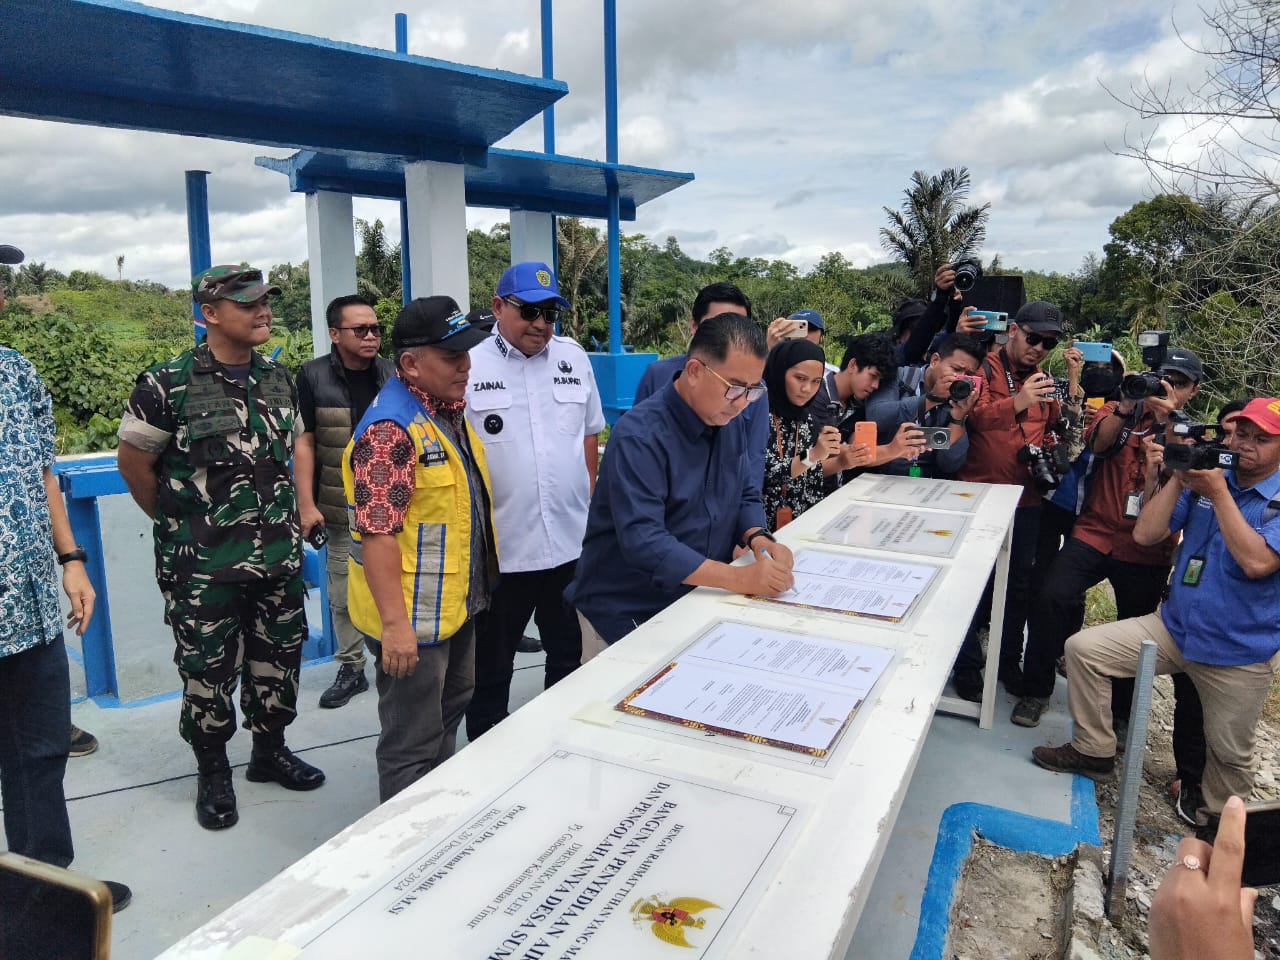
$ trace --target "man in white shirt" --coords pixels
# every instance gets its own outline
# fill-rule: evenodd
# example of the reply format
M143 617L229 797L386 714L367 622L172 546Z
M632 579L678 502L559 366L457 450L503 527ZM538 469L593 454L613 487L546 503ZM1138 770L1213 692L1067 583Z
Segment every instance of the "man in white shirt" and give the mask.
M473 740L506 717L515 651L531 616L535 619L546 655L545 689L571 672L581 660L581 634L575 613L562 595L573 579L586 527L588 503L597 478L598 436L605 426L599 393L586 352L573 339L553 335L560 310L569 308L549 267L537 261L514 265L501 276L491 307L496 321L493 337L473 349L465 414L484 443L491 479L500 575L488 613L477 620L476 689L466 715L467 737Z

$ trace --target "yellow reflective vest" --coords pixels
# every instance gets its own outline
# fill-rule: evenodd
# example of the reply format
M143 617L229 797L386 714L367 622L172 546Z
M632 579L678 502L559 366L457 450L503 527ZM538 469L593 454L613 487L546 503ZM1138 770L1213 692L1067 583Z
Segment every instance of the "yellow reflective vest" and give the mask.
M354 523L354 478L350 460L355 443L373 423L390 420L404 429L413 440L415 453L414 488L403 528L395 537L401 553L401 589L409 617L420 644L436 644L448 639L467 622L470 605L474 503L491 503L489 476L482 443L464 419L470 447L486 489L485 497L473 488L473 480L463 456L397 376L387 382L358 425L342 456L342 474L352 541L348 569L348 611L355 628L375 640L381 639L382 623L366 578L362 555L362 538ZM488 531L496 538L490 509Z

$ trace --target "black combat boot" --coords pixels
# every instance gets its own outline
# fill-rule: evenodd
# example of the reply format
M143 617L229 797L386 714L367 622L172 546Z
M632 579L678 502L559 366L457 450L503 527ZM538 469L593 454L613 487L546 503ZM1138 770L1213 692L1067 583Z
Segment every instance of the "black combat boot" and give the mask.
M256 782L274 781L288 789L302 791L316 789L324 783L325 777L323 772L294 755L284 744L283 731L271 733L254 733L252 751L246 774L248 780Z
M198 785L195 809L198 822L204 829L215 830L234 826L238 821L238 813L232 781L232 773L224 745L194 747L198 771Z

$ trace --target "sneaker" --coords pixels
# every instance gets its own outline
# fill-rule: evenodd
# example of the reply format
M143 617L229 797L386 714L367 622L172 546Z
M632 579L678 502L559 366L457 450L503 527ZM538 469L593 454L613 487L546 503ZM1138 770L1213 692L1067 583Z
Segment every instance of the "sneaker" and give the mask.
M1032 749L1032 759L1036 764L1051 771L1067 773L1078 773L1096 780L1104 779L1114 771L1115 757L1091 757L1078 752L1070 742L1059 747L1043 746Z
M1025 727L1038 727L1042 714L1049 704L1049 698L1044 698L1024 696L1019 701L1012 711L1011 720L1013 724Z
M543 648L539 639L526 634L522 636L516 647L517 652L522 653L536 653L541 652Z
M958 697L964 700L977 703L981 703L983 692L983 677L981 671L975 668L964 667L956 668L953 674L952 681L955 692Z
M319 700L319 706L323 708L337 708L343 706L356 694L367 691L369 687L368 681L363 672L363 667L346 663L342 663L332 684L322 694Z
M107 886L112 898L112 912L117 913L127 907L131 901L132 897L131 889L126 885L117 881L105 880L102 882Z
M97 738L90 733L72 725L70 729L70 740L69 757L82 757L91 754L97 750L99 746Z
M1010 663L999 667L998 679L1010 695L1022 698L1024 690L1024 675L1021 666L1017 663Z
M1198 811L1205 806L1203 794L1199 784L1187 781L1179 781L1174 806L1178 817L1191 826L1195 827L1200 825L1197 815Z

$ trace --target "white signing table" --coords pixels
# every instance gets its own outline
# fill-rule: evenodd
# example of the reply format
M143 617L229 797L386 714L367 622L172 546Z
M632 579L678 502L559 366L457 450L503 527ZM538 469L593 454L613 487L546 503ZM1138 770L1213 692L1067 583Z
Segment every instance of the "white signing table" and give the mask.
M935 709L973 716L991 727L1000 617L994 615L983 706L940 696L993 564L998 575L994 609L1002 610L1010 527L1021 488L864 475L797 519L778 535L811 569L864 567L882 579L864 589L833 589L828 595L888 612L872 617L695 590L526 706L415 785L364 817L169 950L164 957L246 960L375 956L545 960L687 957L838 958L844 955L877 870ZM661 671L687 667L716 631L747 644L758 633L763 655L744 667L699 660L688 705L723 698L715 724L680 723L616 705L655 683ZM927 585L917 596L899 575L905 570ZM734 727L776 731L765 737L734 733ZM666 696L664 710L682 710L680 696ZM785 743L803 728L807 748Z

